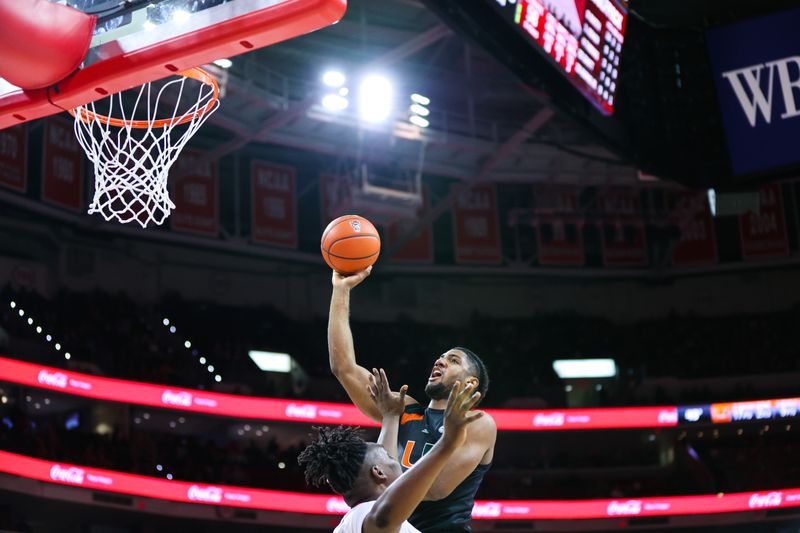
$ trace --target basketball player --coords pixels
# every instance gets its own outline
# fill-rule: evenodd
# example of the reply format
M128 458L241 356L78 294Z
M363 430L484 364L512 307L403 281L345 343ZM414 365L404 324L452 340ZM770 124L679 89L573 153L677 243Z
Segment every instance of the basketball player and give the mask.
M334 428L317 428L319 437L298 456L298 463L305 468L306 481L317 486L327 483L336 493L340 494L351 508L333 533L419 533L406 520L422 499L458 448L464 444L468 425L480 419L483 412L469 412L481 396L469 385L455 384L451 390L444 414L444 432L438 443L409 471L402 473L396 458L379 443L396 441L398 423L404 407L404 398L390 392L383 370L373 385L372 393L383 414L381 436L378 443L367 443L357 435L358 429L341 426Z
M436 478L424 499L409 519L412 525L425 533L459 533L471 531L469 525L476 492L492 461L497 431L495 421L486 414L468 427L466 442L450 460L447 469ZM426 409L411 397L403 395L405 408L399 423L398 438L399 461L405 472L432 448L441 436L444 412L448 396L455 382L469 384L484 397L489 383L487 370L480 358L468 349L459 347L450 349L436 359L425 389L429 402ZM350 291L370 274L371 268L346 277L334 272L332 280L333 287L328 328L328 341L331 370L345 389L352 402L366 415L380 422L381 414L368 389L371 373L356 362L353 340L349 324Z

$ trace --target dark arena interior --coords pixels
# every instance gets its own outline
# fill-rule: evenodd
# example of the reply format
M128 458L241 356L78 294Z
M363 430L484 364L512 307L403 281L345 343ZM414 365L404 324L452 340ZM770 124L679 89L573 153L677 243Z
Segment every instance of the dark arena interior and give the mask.
M495 532L562 531L800 532L800 32L797 0L190 0L5 0L0 8L0 35L0 532L152 533L157 532L299 532L350 531ZM414 440L380 441L406 473L365 499L334 487L345 458L332 454L321 487L308 482L303 459L319 428L360 427L363 440L374 443L380 431L428 421L433 412L443 417L438 433L413 460ZM344 527L355 502L370 502L372 511L401 508L403 483L451 453L430 481L437 487L481 441L491 435L464 474L490 463L458 526L443 518L432 527L406 513L407 525ZM461 428L446 402L457 372L486 383L469 351L484 361L491 383L477 407L485 415ZM357 365L384 369L392 390L409 386L404 410L390 415L366 391L367 373L348 365L348 330L350 325ZM190 89L136 92L165 83L166 75L210 91L179 110ZM439 494L432 487L418 509L440 509L452 487ZM331 221L345 215L343 237L322 238ZM358 247L380 239L380 256ZM184 73L201 66L213 83ZM360 453L363 476L372 455Z

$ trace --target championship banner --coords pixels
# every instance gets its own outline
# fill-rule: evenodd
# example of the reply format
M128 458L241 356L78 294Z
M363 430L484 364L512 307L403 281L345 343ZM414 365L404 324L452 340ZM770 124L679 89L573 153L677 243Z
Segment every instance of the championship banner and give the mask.
M644 223L641 217L641 204L638 190L631 188L607 188L598 190L597 198L598 210L604 216L600 224L601 229L604 265L610 267L628 267L643 266L648 263Z
M218 200L218 186L216 169L214 163L202 160L200 151L184 150L174 167L173 198L176 207L170 216L171 228L178 231L213 236L217 236L219 229Z
M713 264L717 262L716 240L714 226L707 195L703 192L691 191L676 191L671 197L670 221L680 228L680 239L673 249L672 256L672 264L677 266L700 265Z
M582 218L578 216L579 188L570 186L538 185L534 188L534 210L535 216L533 223L537 236L538 264L548 266L584 266L585 260L582 231Z
M321 227L324 229L334 219L347 214L351 214L353 204L351 183L349 179L339 176L328 174L322 174L319 179Z
M0 185L24 193L27 187L27 142L26 129L25 124L2 130L0 130Z
M495 188L491 185L473 187L458 194L453 210L453 224L455 259L457 263L470 264L497 264L502 262Z
M75 136L72 123L59 118L51 117L45 122L44 131L42 169L42 199L50 203L77 211L83 210L83 162L84 154Z
M391 261L414 263L433 263L433 236L431 224L425 224L414 237L407 241L405 245L392 256ZM385 237L387 249L392 248L395 243L417 225L420 218L425 215L429 207L428 200L429 196L427 188L423 188L423 205L416 218L412 219L405 218L399 219L385 226Z
M742 255L744 259L756 259L782 257L788 256L788 242L783 209L781 187L777 184L771 184L760 187L759 196L760 214L749 212L740 216L740 235L742 247Z
M296 173L294 168L275 164L263 161L253 160L251 164L251 187L252 205L251 214L252 240L257 243L293 248L297 247L297 228Z

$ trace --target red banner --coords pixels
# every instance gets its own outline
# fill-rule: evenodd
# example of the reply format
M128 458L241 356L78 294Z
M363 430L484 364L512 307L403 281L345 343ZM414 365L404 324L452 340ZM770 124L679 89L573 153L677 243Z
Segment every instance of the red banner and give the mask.
M582 231L582 223L579 219L570 217L568 218L544 215L536 217L533 222L537 235L538 261L540 265L553 266L583 266L585 261Z
M0 381L4 381L88 398L224 416L270 420L370 426L380 425L365 416L353 405L322 402L251 397L155 385L88 375L0 357ZM678 424L678 408L674 406L655 406L650 407L598 408L550 410L487 409L500 430L545 431L591 429L670 427Z
M644 224L641 218L641 204L638 190L631 188L609 188L598 190L597 201L599 211L604 217L600 225L602 237L604 266L612 267L626 267L643 266L648 263Z
M192 233L213 236L217 236L219 231L218 196L218 182L215 163L202 160L200 151L184 150L176 163L173 171L176 176L173 181L173 197L176 207L170 216L171 225L172 229Z
M761 187L759 191L759 200L760 210L758 214L750 212L740 216L740 235L742 246L742 255L744 259L754 259L784 257L788 255L788 242L783 209L781 188L779 184L770 184Z
M319 181L320 199L320 206L321 228L323 229L334 219L347 214L351 214L353 204L351 183L349 179L339 176L327 174L322 174Z
M456 262L471 264L496 264L502 261L495 188L491 185L473 187L458 194L453 210L454 245Z
M343 515L350 509L339 495L314 494L167 480L66 463L56 463L0 450L0 472L29 479L88 489L189 503L300 513L331 515ZM505 520L566 520L709 514L768 510L800 506L800 488L783 488L756 492L722 493L704 495L584 500L480 500L475 502L472 512L472 519Z
M72 124L59 118L51 117L45 122L43 148L42 185L42 199L48 202L78 211L83 209L83 162L84 154L75 136Z
M703 192L690 191L673 192L670 218L671 223L678 225L680 232L680 239L674 248L672 254L672 265L694 265L713 264L717 262L717 256L715 232L707 194Z
M25 192L27 187L27 142L26 127L24 124L9 128L0 131L0 185L21 192Z
M297 220L296 181L295 168L278 165L262 161L253 160L251 164L252 226L252 238L254 242L293 248L297 247Z
M415 263L433 263L433 236L431 224L425 224L414 237L407 241L405 245L392 256L391 261ZM429 194L427 188L423 189L423 204L418 213L418 218L411 219L401 218L387 225L385 233L386 249L390 248L409 231L418 225L420 219L429 210Z
M571 186L537 185L534 189L534 209L535 217L533 221L537 236L538 259L539 265L554 266L584 266L585 260L582 231L583 221L578 215L578 197L580 192L579 188Z

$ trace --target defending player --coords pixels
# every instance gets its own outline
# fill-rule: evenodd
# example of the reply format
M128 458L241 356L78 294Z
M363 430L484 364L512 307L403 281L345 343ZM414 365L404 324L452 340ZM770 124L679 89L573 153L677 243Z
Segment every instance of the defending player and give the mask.
M481 397L470 385L454 384L448 399L444 416L444 432L438 443L409 471L402 473L396 458L380 442L395 442L398 423L404 407L403 398L391 393L385 375L381 369L380 377L375 370L376 378L371 391L383 415L381 436L378 443L367 443L357 435L358 429L341 426L334 428L318 428L319 437L300 454L298 461L305 469L306 481L317 486L328 484L351 507L333 533L420 533L406 521L454 454L465 442L468 426L482 417L483 413L469 411Z

